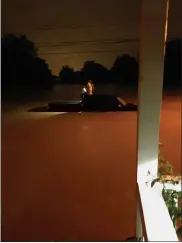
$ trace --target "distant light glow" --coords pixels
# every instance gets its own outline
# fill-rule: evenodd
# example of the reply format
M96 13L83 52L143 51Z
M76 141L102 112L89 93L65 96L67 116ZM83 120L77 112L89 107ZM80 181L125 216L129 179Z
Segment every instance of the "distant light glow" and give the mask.
M30 119L35 120L39 120L48 118L53 117L59 115L63 115L68 112L25 112L27 111L23 112L19 111L17 112L5 113L3 114L3 118L6 119L14 121L18 121L23 119L24 120L28 120Z
M167 0L166 7L166 16L165 29L165 38L164 36L165 40L164 38L166 44L168 29L168 21L169 7L169 0ZM164 45L164 55L166 50L166 45Z

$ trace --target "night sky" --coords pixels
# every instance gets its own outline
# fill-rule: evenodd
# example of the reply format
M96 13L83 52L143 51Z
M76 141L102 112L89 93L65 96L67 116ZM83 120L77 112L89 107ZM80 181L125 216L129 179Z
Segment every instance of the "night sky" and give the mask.
M58 73L62 65L67 64L77 69L81 68L85 60L95 60L110 68L116 56L125 52L132 55L137 56L139 44L139 28L140 0L50 0L2 0L2 34L9 33L17 33L15 34L25 33L29 38L35 42L39 50L39 55L47 60L54 73ZM182 0L171 0L170 4L169 23L168 36L173 38L182 36L182 30L181 26L182 20Z

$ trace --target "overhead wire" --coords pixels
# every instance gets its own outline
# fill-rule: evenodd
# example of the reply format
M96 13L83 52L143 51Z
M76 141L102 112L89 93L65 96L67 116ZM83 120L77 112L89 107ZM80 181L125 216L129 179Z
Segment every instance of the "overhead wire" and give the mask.
M69 29L82 29L86 28L103 27L115 27L123 25L123 23L111 23L103 24L95 23L97 24L83 25L82 26L76 25L66 25L68 26L62 25L45 25L37 27L32 27L26 28L28 27L22 28L21 28L23 32L24 31L34 31L47 30L51 30L64 29L62 30ZM5 26L4 24L4 27L8 28L12 28L19 29L20 27L18 26Z
M67 55L71 54L69 55L75 54L79 54L77 55L82 54L87 54L102 53L100 54L105 53L119 52L123 52L125 50L117 49L115 50L101 50L103 51L99 50L85 51L81 51L73 52L75 51L69 52L39 52L40 55Z
M104 39L102 40L87 40L73 41L69 41L59 42L52 44L53 43L48 43L40 44L36 43L36 45L39 49L40 46L40 48L45 47L53 47L70 46L75 45L92 44L113 44L128 43L132 43L137 42L140 40L138 39Z
M70 46L75 46L87 44L111 44L132 43L137 42L140 40L136 38L126 38L121 39L117 38L119 39L113 39L93 40L87 40L67 41L62 41L54 43L38 42L37 41L36 46L38 49L41 48L61 47ZM25 30L28 31L36 31L46 30L67 29L80 29L96 27L105 27L118 26L118 27L122 25L122 23L109 23L107 24L100 24L84 25L80 26L76 25L65 26L55 25L46 25L39 27L33 28L29 28L21 29L22 34ZM66 55L77 54L102 53L123 52L123 50L119 49L115 50L104 50L80 51L60 52L39 52L40 55Z

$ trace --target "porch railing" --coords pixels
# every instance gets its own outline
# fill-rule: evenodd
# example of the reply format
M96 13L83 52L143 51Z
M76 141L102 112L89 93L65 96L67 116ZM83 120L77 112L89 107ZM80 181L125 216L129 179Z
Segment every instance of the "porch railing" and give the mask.
M162 191L160 183L156 183L156 185L152 188L144 183L137 183L137 222L136 229L137 239L141 241L165 241L163 242L172 241L179 241L174 227L167 208L162 195Z

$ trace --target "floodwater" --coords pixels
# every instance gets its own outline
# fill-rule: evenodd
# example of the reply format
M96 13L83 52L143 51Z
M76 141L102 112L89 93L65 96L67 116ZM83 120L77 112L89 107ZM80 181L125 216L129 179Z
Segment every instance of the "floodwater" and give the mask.
M100 113L41 113L12 112L2 115L2 241L121 241L135 234L136 192L136 144L137 116L135 112L124 113L120 112ZM181 172L181 103L178 97L166 97L163 103L161 120L160 139L164 146L164 155L174 166L176 171Z

